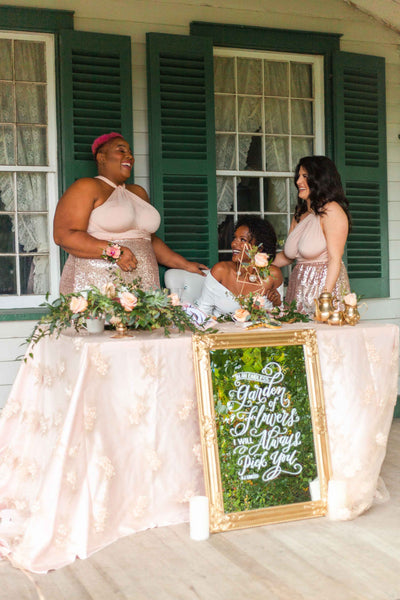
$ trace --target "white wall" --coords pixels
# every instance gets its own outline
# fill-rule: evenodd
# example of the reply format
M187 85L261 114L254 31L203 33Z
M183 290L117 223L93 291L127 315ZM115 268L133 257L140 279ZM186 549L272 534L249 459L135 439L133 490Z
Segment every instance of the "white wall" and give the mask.
M26 347L25 341L31 334L35 324L33 321L17 321L15 322L0 322L0 409L4 406L10 391L13 382L17 374L20 363L20 359L24 354Z
M338 33L342 34L341 49L345 51L383 56L386 60L387 94L387 140L388 162L390 282L390 299L368 299L368 310L364 318L400 323L400 139L400 59L398 34L340 0L280 0L256 0L246 3L241 0L208 0L205 4L195 0L87 0L80 2L74 0L10 0L10 4L18 6L71 10L75 12L75 28L79 30L128 35L132 37L133 73L133 100L135 167L135 181L149 191L149 181L145 35L148 31L188 35L191 21L203 21ZM13 358L20 353L19 342L29 335L32 324L21 323L0 325L0 404L15 375L16 365Z

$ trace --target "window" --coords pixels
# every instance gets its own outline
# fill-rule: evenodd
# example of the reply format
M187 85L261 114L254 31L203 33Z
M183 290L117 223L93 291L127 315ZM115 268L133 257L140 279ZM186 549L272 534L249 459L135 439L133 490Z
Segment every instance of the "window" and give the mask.
M0 307L7 308L37 306L44 300L46 292L56 295L58 286L59 252L52 240L52 219L57 199L57 156L54 55L54 37L48 34L12 33L0 33L0 98L2 109L0 120L1 143L0 148Z
M53 244L52 233L53 215L58 198L78 177L95 175L96 169L90 150L90 143L106 130L118 130L132 143L131 37L73 30L73 11L4 6L0 5L0 20L3 30L0 34L0 99L2 110L0 117L0 193L0 310L0 320L20 320L38 318L45 309L38 308L48 290L53 298L57 297L60 273L60 249Z
M294 169L300 157L317 153L324 154L323 61L322 56L294 55L218 48L214 50L214 74L218 231L219 253L220 259L231 258L230 246L235 222L240 214L256 214L268 219L275 228L280 246L284 241L297 198L293 180Z
M171 221L165 229L165 238L175 250L185 254L184 240L192 249L192 257L212 265L217 261L217 204L222 195L224 180L219 180L218 195L216 178L231 178L230 203L219 208L221 213L237 212L237 190L242 177L255 179L260 205L259 213L275 219L276 231L281 238L280 221L283 215L289 224L290 202L288 187L293 171L268 171L264 160L274 154L267 154L266 144L261 143L262 171L254 172L242 168L246 163L236 147L234 152L235 168L231 172L229 163L222 169L216 167L215 152L216 135L259 137L277 137L308 138L304 132L281 133L240 129L241 121L235 116L235 130L215 129L214 104L213 50L232 49L248 52L290 53L289 61L296 65L319 56L323 59L323 94L321 77L318 90L317 68L313 65L314 98L302 98L294 94L291 100L323 102L326 130L314 120L315 152L322 151L336 162L349 200L353 219L353 229L348 241L348 266L352 290L367 297L383 297L389 294L387 206L385 62L383 58L340 51L340 35L318 32L308 32L216 23L192 22L189 36L147 33L150 163L151 198L163 216L163 222ZM286 192L286 210L275 210L276 198L283 198ZM188 183L195 183L200 177L202 185L200 192L194 194ZM294 157L288 144L289 163L292 170ZM371 251L370 242L372 234L378 248ZM318 146L319 135L324 136L325 147ZM207 261L201 251L205 246L209 248ZM267 56L266 62L277 59ZM241 94L236 93L238 106ZM266 180L268 193L266 198L265 189ZM319 112L314 109L313 119ZM270 96L277 101L283 98ZM271 193L272 183L277 184Z

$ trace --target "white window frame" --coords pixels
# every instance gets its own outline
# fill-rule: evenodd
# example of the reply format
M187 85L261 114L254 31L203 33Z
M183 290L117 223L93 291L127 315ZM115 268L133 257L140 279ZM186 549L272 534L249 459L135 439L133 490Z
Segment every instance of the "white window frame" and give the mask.
M50 284L49 295L49 301L59 296L60 262L60 252L53 240L53 220L58 198L57 147L56 91L54 35L27 32L1 31L0 38L45 42L45 47L47 86L47 122L48 166L34 166L0 165L0 172L43 172L47 174L47 207L49 251L49 280ZM46 300L46 295L0 295L0 309L14 309L33 308L37 307ZM14 176L14 187L16 182Z
M260 59L281 62L303 62L313 65L313 79L314 93L313 108L314 130L314 142L315 154L322 156L325 152L325 126L324 103L324 57L320 55L312 55L292 53L287 53L215 47L213 52L214 56ZM291 220L290 207L290 188L293 183L294 171L281 172L263 171L217 170L215 175L223 177L234 177L234 201L233 210L217 212L219 216L233 214L235 222L238 216L237 205L237 188L235 184L237 177L252 177L259 178L274 177L286 180L287 229L289 229ZM281 215L286 213L278 212L267 212L263 203L262 210L253 212L263 217L270 215ZM239 164L239 151L238 144L236 144L236 164ZM262 160L265 165L265 145L262 143ZM291 146L289 143L289 156L290 164L292 163ZM263 183L262 179L260 193L263 198ZM220 258L228 253L219 251ZM264 111L264 106L262 102L262 111ZM237 130L234 135L239 135Z

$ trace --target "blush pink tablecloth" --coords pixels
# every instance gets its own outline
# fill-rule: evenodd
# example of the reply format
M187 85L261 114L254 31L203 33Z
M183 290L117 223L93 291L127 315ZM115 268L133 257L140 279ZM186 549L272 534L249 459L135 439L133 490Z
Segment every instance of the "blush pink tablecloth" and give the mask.
M71 563L77 557L84 558L122 536L151 527L188 521L188 502L191 496L204 493L191 340L190 334L165 337L158 331L136 333L134 338L115 339L110 331L98 336L61 335L59 339L45 338L34 349L34 358L22 364L0 422L0 538L3 548L17 565L34 572L45 572ZM398 354L398 326L367 323L338 329L318 324L296 325L289 328L316 327L318 339L334 480L346 482L348 502L333 518L353 518L368 508L374 499L397 394ZM238 325L223 325L225 330Z

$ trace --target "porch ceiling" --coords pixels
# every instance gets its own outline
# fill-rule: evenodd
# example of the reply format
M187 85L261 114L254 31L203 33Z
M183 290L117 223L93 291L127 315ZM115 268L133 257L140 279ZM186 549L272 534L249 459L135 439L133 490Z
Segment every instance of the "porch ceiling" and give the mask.
M399 33L400 33L400 0L342 0L347 4L369 15L386 26Z

